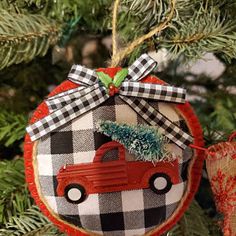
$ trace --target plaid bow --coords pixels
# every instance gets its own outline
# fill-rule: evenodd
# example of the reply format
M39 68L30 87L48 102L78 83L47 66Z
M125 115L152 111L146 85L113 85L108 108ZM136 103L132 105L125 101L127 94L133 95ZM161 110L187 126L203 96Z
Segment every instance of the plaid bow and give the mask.
M184 103L186 93L185 89L169 86L147 83L138 82L143 78L152 72L157 64L153 59L146 54L144 54L134 62L128 69L128 74L125 79L121 84L117 92L119 97L128 104L131 108L145 119L151 126L158 126L164 135L184 150L193 140L192 136L182 131L179 127L148 103L144 98L149 99L178 103ZM34 141L49 133L75 118L96 107L107 100L110 97L105 86L100 82L97 73L93 70L84 67L80 65L73 65L68 77L69 80L80 85L79 87L61 93L51 97L46 100L46 103L49 109L50 114L33 124L29 125L26 129L30 136L32 141Z

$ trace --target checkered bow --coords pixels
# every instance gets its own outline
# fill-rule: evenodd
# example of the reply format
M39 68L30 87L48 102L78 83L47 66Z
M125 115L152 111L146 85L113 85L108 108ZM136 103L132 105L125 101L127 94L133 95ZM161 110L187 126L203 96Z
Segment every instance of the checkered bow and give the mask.
M185 89L174 87L172 86L138 82L143 78L152 72L157 64L153 59L146 54L142 54L128 69L128 74L120 86L118 92L119 97L128 104L131 108L145 119L151 126L158 126L164 135L184 150L193 140L192 136L186 133L164 115L147 102L144 98L148 99L165 101L167 102L184 103L186 93ZM32 141L34 141L49 133L75 118L96 107L107 100L110 97L105 86L100 82L96 71L86 68L80 65L73 65L68 77L69 80L80 85L79 87L61 93L51 97L46 100L46 103L49 109L50 114L33 124L29 125L26 129L30 136Z

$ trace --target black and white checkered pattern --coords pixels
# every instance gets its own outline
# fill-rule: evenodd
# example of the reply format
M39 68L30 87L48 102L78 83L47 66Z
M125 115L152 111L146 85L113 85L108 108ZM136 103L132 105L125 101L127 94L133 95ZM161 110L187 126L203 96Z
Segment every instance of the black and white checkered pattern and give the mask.
M177 103L185 103L185 100L186 90L182 88L179 88L171 86L166 86L158 84L144 83L128 81L125 81L120 88L119 94L126 96L138 97L139 98L145 98L163 101Z
M68 75L68 79L75 83L85 85L92 85L98 81L98 78L95 71L91 69L83 67L84 66L78 65L73 65Z
M151 58L148 54L142 54L128 69L128 73L127 80L138 81L145 77L146 76L157 66L157 62Z
M99 86L100 85L96 84L94 86L94 90L79 99L77 99L71 103L66 105L62 108L57 110L53 113L36 122L30 126L27 127L27 131L31 137L31 140L34 141L41 137L42 136L47 134L51 132L57 128L60 127L75 118L94 108L109 98L104 88Z
M90 194L86 200L82 203L77 205L68 203L64 197L58 197L56 193L57 182L56 177L60 168L66 164L92 163L96 150L102 145L111 139L96 131L95 127L98 120L107 120L116 121L120 123L135 124L146 124L146 121L125 102L117 96L110 98L101 105L77 118L69 122L60 128L44 137L39 141L36 158L38 171L39 183L41 187L40 191L53 212L57 214L66 221L95 233L110 236L125 236L142 235L160 224L171 216L178 206L186 187L188 164L192 156L191 148L183 150L171 142L168 145L169 149L181 157L179 161L179 170L181 181L179 184L173 185L171 189L167 194L157 195L149 189L143 189L110 193L98 194ZM186 132L188 132L186 123L178 114L171 105L167 103L155 103L155 109L159 111ZM135 160L132 155L126 153L126 160ZM111 159L108 154L106 159ZM117 154L112 153L113 156Z
M188 146L193 140L192 136L191 136L185 132L179 127L153 107L147 102L143 99L132 98L128 98L124 96L119 96L126 102L130 105L130 107L143 117L151 126L158 126L160 131L161 132L167 137L175 143L175 144L184 149L188 147Z

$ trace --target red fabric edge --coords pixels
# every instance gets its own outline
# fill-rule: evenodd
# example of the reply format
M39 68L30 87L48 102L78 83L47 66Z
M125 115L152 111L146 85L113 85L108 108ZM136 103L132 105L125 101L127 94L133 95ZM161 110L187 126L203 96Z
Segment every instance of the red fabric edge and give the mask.
M34 141L33 143L27 133L25 137L24 150L24 158L25 168L26 182L28 183L28 187L32 196L42 212L47 216L49 220L53 223L62 231L70 235L84 236L88 236L89 234L82 232L71 225L67 224L53 216L47 207L40 198L36 185L33 164L33 151ZM192 169L190 177L191 181L188 186L189 192L186 196L186 198L182 200L182 208L172 217L152 231L151 235L155 236L159 236L164 233L176 224L188 207L192 200L198 188L200 182L203 163L205 156L203 151L196 150L195 160L192 166ZM184 104L176 105L177 110L187 119L188 126L191 132L194 137L194 145L202 146L204 145L203 136L202 130L200 124L189 103L187 102ZM35 111L29 123L33 123L49 114L47 106L44 101L38 107ZM53 90L49 95L49 97L61 92L77 87L77 85L69 81L65 81L60 85ZM166 82L160 80L155 77L150 76L145 78L142 82L156 83L163 84Z

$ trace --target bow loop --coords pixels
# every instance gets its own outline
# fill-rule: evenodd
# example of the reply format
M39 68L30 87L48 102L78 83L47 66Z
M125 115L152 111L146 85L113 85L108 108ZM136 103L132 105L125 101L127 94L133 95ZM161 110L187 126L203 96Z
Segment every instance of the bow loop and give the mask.
M68 75L68 79L73 82L77 84L88 86L95 84L98 80L98 78L96 73L94 70L86 68L80 65L73 65Z
M128 73L127 80L138 81L139 81L145 77L152 72L157 65L157 62L151 58L148 54L142 54L128 69Z

